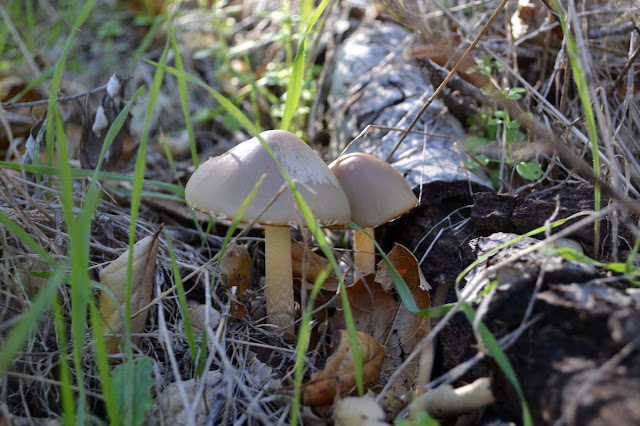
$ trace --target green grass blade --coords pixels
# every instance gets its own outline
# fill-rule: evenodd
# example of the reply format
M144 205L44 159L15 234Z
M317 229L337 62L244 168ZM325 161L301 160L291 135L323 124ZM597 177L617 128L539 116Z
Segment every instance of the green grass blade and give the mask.
M0 351L0 376L3 375L14 360L17 353L24 345L33 329L37 326L38 320L49 306L56 295L59 286L65 278L66 274L63 269L57 268L45 285L39 292L29 307L22 315L21 319L11 330L8 334Z
M302 393L302 384L303 376L304 358L308 348L311 330L310 329L311 317L314 307L314 303L324 283L328 278L332 270L329 265L318 274L308 299L307 304L299 330L296 349L295 364L295 376L294 399L290 415L290 424L295 426L298 422L298 415L301 403Z
M584 72L583 65L580 60L577 46L574 38L568 28L563 9L557 0L552 0L554 7L559 19L565 39L572 72L579 96L584 112L584 117L586 122L590 140L592 145L593 169L595 175L597 179L601 178L598 137L596 129L595 117L590 98L590 92L587 80ZM600 226L601 220L597 219L594 225L594 245L596 254L599 249L600 233ZM599 212L601 208L601 190L600 186L596 181L594 193L595 211Z
M77 408L86 407L84 403L85 398L83 378L82 361L83 350L85 341L87 302L89 295L89 276L88 272L89 258L89 232L77 221L74 211L74 192L70 165L67 160L69 158L62 120L57 110L54 110L54 116L50 118L50 124L55 125L58 150L58 161L60 165L62 181L62 190L61 197L66 225L69 235L69 256L71 264L71 309L73 356L79 392L80 403ZM78 412L79 417L83 417L83 413Z
M111 425L117 425L121 424L121 419L118 413L115 403L115 392L113 387L109 361L107 355L107 349L101 327L95 325L92 329L92 333L96 357L96 363L100 377L100 381L106 410ZM92 298L89 305L90 307L90 313L91 323L96 325L100 323L100 315L94 300Z
M287 89L287 93L281 126L281 129L288 130L298 105L301 93L305 66L306 39L311 30L318 18L319 18L329 2L329 0L323 0L320 4L311 18L300 42L296 56L293 65Z
M32 81L30 81L28 85L22 90L17 94L6 102L12 103L17 102L25 95L36 87L37 87L46 80L52 77L56 68L51 68L42 72L37 78Z
M134 424L135 406L135 396L133 392L135 375L133 370L134 366L130 337L130 330L132 279L133 272L132 268L134 252L136 226L140 204L143 185L150 122L165 72L159 68L155 73L151 88L148 108L141 140L136 159L134 171L134 178L132 186L129 238L129 255L126 275L124 336L125 362L124 366L128 371L123 377L128 381L123 390L124 411L126 416L124 423L128 425ZM169 45L167 41L161 56L160 62L165 65L168 55Z
M188 94L186 80L180 76L176 76L178 81L178 90L189 139L193 163L196 168L198 168L199 164L196 148L195 139L188 106ZM171 21L168 19L168 29L175 57L174 59L177 70L184 71L183 63L180 54L180 50L177 44Z
M13 221L2 212L0 210L0 225L3 225L8 231L14 235L43 260L47 262L54 270L60 268L59 264L55 260L48 252L44 249L20 226Z
M84 177L93 177L98 180L125 182L133 183L136 178L129 175L85 169L71 169L71 175L73 178ZM61 176L61 168L55 166L37 165L21 164L13 162L0 161L0 166L19 171L23 171L31 173L38 173L49 176ZM142 185L153 187L170 192L179 196L182 201L184 198L184 188L179 185L171 184L159 181L144 179ZM162 194L158 193L156 196L160 197Z
M57 110L57 96L66 62L66 58L74 40L78 30L89 15L97 0L88 0L83 6L74 24L65 44L63 51L58 61L53 75L53 79L50 88L47 112L48 117L52 116ZM54 140L55 130L50 123L47 127L46 138L46 164L51 166L54 156Z
M523 425L528 426L532 426L533 422L529 408L521 386L516 374L511 364L506 355L493 335L481 320L478 325L480 336L485 346L502 371L516 390L520 399L523 418ZM462 308L469 321L473 324L475 320L475 313L470 304L465 303Z
M58 300L54 296L52 305L56 330L57 341L60 352L60 368L59 372L60 380L62 384L60 388L63 413L63 424L75 424L75 411L74 413L75 399L72 390L72 382L69 367L67 361L67 337L65 331L64 316Z
M188 345L192 356L193 364L196 365L197 361L198 350L190 319L188 313L187 302L182 280L175 256L174 250L173 250L169 233L165 230L165 235L170 256L174 281L178 294L180 309L185 326Z
M93 175L91 184L95 187L95 182L97 178L97 175L101 167L106 154L112 143L124 124L135 101L144 93L145 89L144 86L137 90L132 98L119 113L111 124L111 125L105 137L94 173ZM93 206L88 209L93 210Z
M156 37L159 31L162 27L162 24L165 20L165 15L162 14L155 17L152 24L150 29L146 33L143 39L139 44L130 60L128 68L132 73L138 65L141 57L149 48Z

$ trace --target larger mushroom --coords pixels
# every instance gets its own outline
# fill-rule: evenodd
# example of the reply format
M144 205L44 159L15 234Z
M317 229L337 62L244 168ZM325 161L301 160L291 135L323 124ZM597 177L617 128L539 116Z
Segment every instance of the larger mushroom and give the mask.
M294 306L291 251L290 227L299 224L294 197L284 178L271 157L258 138L254 137L234 147L220 156L211 158L200 166L193 174L186 185L185 196L187 201L193 208L212 215L225 218L234 218L243 202L253 190L263 174L267 174L255 197L250 203L243 217L244 221L255 221L265 227L266 298L268 321L290 333L293 329ZM350 219L349 202L337 179L318 155L302 140L290 132L279 130L271 130L260 134L313 212L316 219L321 226L344 226ZM273 201L271 205L261 214L267 205ZM278 196L280 189L285 190Z
M375 234L374 228L397 218L417 206L418 200L402 175L388 163L374 156L364 153L352 153L341 157L334 161L329 167L338 179L349 199L351 211L351 219L366 231L354 231L354 261L356 270L365 275L375 272L375 247L373 240Z

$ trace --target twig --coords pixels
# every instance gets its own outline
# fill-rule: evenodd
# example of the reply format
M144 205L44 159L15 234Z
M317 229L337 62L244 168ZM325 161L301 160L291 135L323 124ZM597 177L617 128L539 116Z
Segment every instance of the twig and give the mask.
M506 4L508 0L502 0L495 10L493 14L485 24L480 32L453 67L447 76L425 103L394 147L387 157L386 161L389 162L401 144L417 123L423 114L457 72L459 68L470 53L476 46L492 24Z
M48 99L42 99L44 100L29 102L17 103L9 102L5 102L1 104L4 109L24 108L28 108L43 105L47 105L49 101ZM103 91L107 88L107 84L90 90L89 91L77 94L61 97L57 99L57 102L62 102L79 98L92 94Z

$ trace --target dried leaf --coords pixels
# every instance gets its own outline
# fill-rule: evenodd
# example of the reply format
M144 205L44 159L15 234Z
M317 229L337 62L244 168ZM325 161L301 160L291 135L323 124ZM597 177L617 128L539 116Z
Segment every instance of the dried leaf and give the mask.
M212 307L207 308L206 304L197 304L189 309L188 312L189 319L195 333L199 333L205 329L206 321L206 315L208 310L209 318L209 326L213 328L217 327L220 322L221 318L221 314L217 310Z
M368 394L361 397L347 397L342 399L336 404L335 417L335 422L336 426L377 426L388 425L388 423L384 422L385 414L383 410L372 395Z
M306 275L307 282L311 285L314 283L321 271L325 269L329 265L329 261L325 258L310 250L308 250L305 257L305 245L292 239L292 269L294 277L302 278L304 262L308 263ZM329 291L336 291L338 288L338 280L333 271L323 285L322 289Z
M124 325L119 310L124 313L125 307L127 268L129 253L128 249L99 273L99 281L112 292L115 300L106 291L101 291L100 308L102 331L107 334L124 332ZM158 233L143 239L134 245L131 290L131 314L135 313L150 303L154 279L154 275L158 246ZM131 333L140 333L144 331L147 315L147 311L131 319ZM118 336L105 336L105 342L109 353L117 353L119 341ZM136 343L140 338L131 338Z
M430 332L430 319L413 314L407 310L402 302L394 297L390 292L394 287L393 281L385 264L381 262L378 266L378 272L374 279L373 275L365 276L366 282L360 281L346 289L357 330L370 334L387 347L387 354L381 368L390 375L397 370L414 348ZM402 245L397 244L387 257L405 281L418 308L427 309L431 307L429 292L424 288L430 288L422 275L418 262L414 255ZM425 357L419 357L412 363L403 367L403 371L394 384L398 392L402 394L414 386L419 371L421 382L430 374L430 353ZM344 320L342 315L335 315L332 322L335 328L344 328Z
M245 292L250 287L253 264L250 254L244 245L240 244L230 244L227 248L220 263L220 275L223 285L228 289L227 293L230 303L230 313L233 318L241 319L245 316L247 309L241 301Z
M426 337L430 331L430 318L419 316L407 310L403 303L399 301L399 306L394 321L393 330L385 344L389 348L388 355L383 365L383 370L393 372L402 365L406 357L420 341ZM418 309L423 310L431 307L431 301L427 289L430 287L424 278L417 260L410 250L400 244L396 244L388 255L388 259L392 263L404 280ZM398 378L394 384L400 393L413 387L417 376L421 376L420 384L430 376L430 356L424 357L422 356L403 368L403 372ZM386 266L379 265L379 276L389 275Z
M413 253L404 246L396 243L393 249L387 256L390 262L396 269L403 278L412 293L416 286L420 286L424 290L428 290L432 288L425 279L418 262ZM384 289L388 291L394 287L394 283L385 262L381 261L378 265L378 271L374 280L381 284Z
M384 343L387 339L393 324L393 319L396 314L398 307L398 303L391 294L384 289L379 283L374 282L375 277L372 273L364 277L365 281L360 280L346 289L356 327L357 330L371 335L379 341ZM334 328L339 329L346 328L343 315L335 315L332 322ZM340 300L338 300L338 307L342 307Z
M251 257L245 246L241 244L230 244L227 248L220 262L220 276L224 285L229 289L235 286L237 289L236 298L242 299L244 292L249 288L251 280L251 274L253 266Z
M318 406L331 403L339 386L341 393L349 391L356 383L353 357L347 331L342 329L340 345L328 360L323 370L313 375L306 384L303 391L303 401L305 405ZM362 355L363 383L367 385L377 382L380 376L380 368L385 355L385 348L372 336L358 331L357 338Z

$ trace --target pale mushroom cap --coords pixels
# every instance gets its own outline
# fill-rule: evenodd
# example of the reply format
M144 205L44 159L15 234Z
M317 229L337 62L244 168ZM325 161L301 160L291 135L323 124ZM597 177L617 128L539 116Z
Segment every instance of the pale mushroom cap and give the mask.
M364 228L373 228L396 218L413 209L418 203L417 198L401 174L388 163L374 156L363 153L352 153L339 158L330 165L331 170L335 174L347 195L351 209L351 218L355 223Z
M255 219L262 210L274 197L283 185L285 190L257 221L262 224L277 226L291 226L299 224L293 196L283 177L270 156L257 138L253 138L234 147L220 156L211 158L200 166L192 175L186 186L185 197L187 201L193 208L209 214L230 219L234 218L244 200L253 190L263 173L269 172L256 196L251 202L243 218L245 222ZM279 130L272 130L261 133L262 137L269 146L322 226L345 225L350 219L349 202L337 179L318 155L302 140L290 132Z

